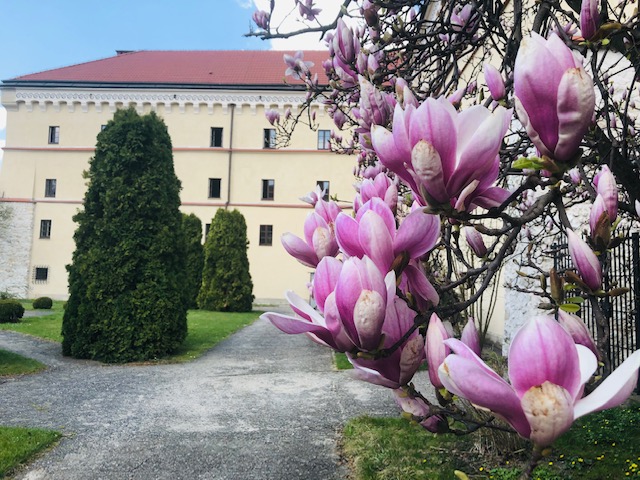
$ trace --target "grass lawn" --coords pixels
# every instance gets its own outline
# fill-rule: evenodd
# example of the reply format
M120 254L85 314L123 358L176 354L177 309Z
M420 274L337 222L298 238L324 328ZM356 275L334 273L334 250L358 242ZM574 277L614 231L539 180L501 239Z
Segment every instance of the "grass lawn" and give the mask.
M0 349L0 377L5 376L17 375L33 373L40 371L46 368L44 364L32 359L24 357L15 353Z
M346 353L337 352L333 352L333 357L335 366L337 370L344 370L353 369L352 365L347 358Z
M61 437L60 433L54 431L38 429L31 429L15 427L0 427L0 478L2 478L22 463L27 461L36 454L54 443Z
M159 361L164 362L185 362L199 357L222 340L243 327L252 323L257 319L261 312L236 313L220 312L213 312L201 310L190 310L187 317L188 325L188 334L186 340L177 352L173 355ZM62 342L61 331L64 302L55 301L52 310L53 314L36 317L24 318L18 323L0 323L0 329L15 331L58 342ZM30 301L22 302L26 309L33 309Z
M475 433L464 438L451 435L434 435L402 418L376 418L360 417L349 422L345 428L343 438L343 453L351 467L353 480L379 480L422 479L426 480L455 479L454 470L463 471L472 479L517 480L526 457L515 453L505 455L505 451L495 452L489 457L472 453ZM544 458L534 472L534 479L545 480L587 479L598 480L633 478L640 478L640 404L625 408L618 408L594 414L581 419L563 436L555 444L550 455Z

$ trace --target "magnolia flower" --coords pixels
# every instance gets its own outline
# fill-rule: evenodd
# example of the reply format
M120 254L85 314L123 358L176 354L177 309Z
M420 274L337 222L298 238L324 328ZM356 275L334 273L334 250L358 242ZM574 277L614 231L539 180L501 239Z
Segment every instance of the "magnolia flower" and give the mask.
M417 200L423 205L438 205L449 204L459 211L470 211L477 206L488 208L500 205L510 195L506 190L493 186L498 176L499 161L498 154L502 140L510 122L511 111L499 106L492 112L482 106L474 106L459 113L444 97L436 99L428 98L417 108L410 105L403 109L398 103L395 108L393 122L393 133L380 126L372 126L372 145L381 162L409 185Z
M617 406L626 400L636 386L640 364L640 349L626 360L589 395L583 398L584 386L598 366L596 356L586 347L576 344L563 327L550 316L539 316L530 320L515 335L510 348L508 359L510 385L489 367L463 343L454 339L445 340L445 344L454 352L445 359L439 370L440 380L450 392L480 407L488 409L506 420L522 437L530 439L539 447L546 447L570 428L574 420L589 413Z
M360 45L351 28L347 26L341 18L339 18L332 40L332 48L334 53L340 60L343 64L348 65L354 63L359 53Z
M402 220L400 227L396 229L395 217L388 205L380 198L374 197L362 206L358 211L355 219L349 215L343 213L337 216L335 227L337 240L341 250L347 255L361 258L366 255L373 260L379 270L386 273L390 269L395 258L402 253L406 253L410 259L419 258L433 248L438 240L440 232L440 224L438 216L425 214L422 210L415 210Z
M560 309L558 312L558 321L563 328L570 334L576 344L582 345L586 347L600 360L601 356L599 351L595 343L584 322L577 316L564 311Z
M280 115L278 111L274 109L270 109L265 112L265 116L271 125L273 125L279 121L280 117Z
M471 226L468 226L463 228L464 235L469 246L474 253L476 255L481 258L487 255L487 250L481 233Z
M313 0L297 0L300 16L309 21L314 21L316 17L322 10L318 8L313 8L314 4Z
M581 142L591 123L595 107L595 96L593 82L582 66L582 59L568 48L557 35L551 34L548 40L533 32L530 37L523 39L514 65L514 91L516 112L529 137L540 153L558 161L565 162L573 160L577 153Z
M571 229L567 229L568 245L570 255L579 275L584 283L593 291L599 290L602 282L602 274L600 262L589 246L577 235Z
M381 172L375 176L374 180L368 179L364 179L359 187L359 192L354 201L354 209L356 212L367 202L373 198L377 197L383 199L393 213L397 209L398 197L398 192L396 184L386 174Z
M300 80L309 73L309 69L315 64L312 62L303 60L304 55L302 51L297 51L293 56L286 54L283 55L284 62L288 67L285 72L285 76L292 76L295 80Z
M484 77L492 97L495 101L504 98L506 90L505 89L505 85L501 75L497 68L485 61L484 66Z
M304 240L288 232L283 235L281 239L282 244L286 251L304 265L314 268L323 257L328 256L332 257L338 254L339 250L337 242L331 226L322 216L312 211L307 217L304 224Z
M615 178L607 165L604 165L594 178L594 185L595 183L597 193L602 196L604 206L608 214L610 223L614 223L617 217L618 205L618 190Z
M394 398L398 406L405 412L411 415L414 420L418 421L421 426L432 433L439 433L442 431L446 431L448 426L446 420L442 417L438 415L434 415L430 414L430 408L423 399L413 396L411 393L402 388L394 390Z
M269 30L270 14L267 12L262 10L258 10L253 13L252 18L256 25L264 30Z
M348 355L349 360L354 367L354 375L358 378L367 382L395 389L408 384L424 359L424 339L416 329L411 334L402 344L402 345L388 356L379 359L369 360ZM414 324L415 312L409 308L405 302L395 295L395 282L389 281L396 278L391 274L387 279L387 306L382 331L384 338L383 348L389 348L396 344L411 328Z
M589 39L593 37L598 29L599 23L598 0L582 0L580 15L580 30L584 39Z

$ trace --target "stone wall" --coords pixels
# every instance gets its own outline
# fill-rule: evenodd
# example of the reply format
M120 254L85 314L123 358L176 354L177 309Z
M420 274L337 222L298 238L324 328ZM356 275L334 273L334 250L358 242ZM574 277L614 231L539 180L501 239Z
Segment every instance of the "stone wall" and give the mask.
M12 203L0 201L0 210L7 213L0 215L0 292L7 292L19 298L28 298L30 257L31 242L33 235L34 212L35 206L31 203Z

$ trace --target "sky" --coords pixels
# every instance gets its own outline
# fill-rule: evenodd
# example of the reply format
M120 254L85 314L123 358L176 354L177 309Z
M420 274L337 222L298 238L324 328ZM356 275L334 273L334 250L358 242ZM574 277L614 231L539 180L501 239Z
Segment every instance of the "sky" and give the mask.
M307 37L269 42L243 36L251 29L253 12L257 9L268 9L269 0L187 0L181 3L174 0L111 0L104 2L81 0L58 0L54 2L39 0L0 0L0 16L2 23L0 30L0 80L113 56L117 50L278 50L323 49L324 45L316 34ZM295 0L277 0L272 25L284 17L283 13L295 8ZM317 0L317 4L324 10L319 19L330 17L337 9L342 0ZM0 147L5 146L6 130L6 111L0 107ZM285 27L296 29L302 25L292 16L285 20ZM0 150L0 166L2 161L2 154Z

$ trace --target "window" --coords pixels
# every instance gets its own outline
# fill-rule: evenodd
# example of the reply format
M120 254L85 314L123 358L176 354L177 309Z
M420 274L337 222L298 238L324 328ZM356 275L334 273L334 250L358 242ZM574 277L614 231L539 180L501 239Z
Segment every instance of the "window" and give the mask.
M102 124L100 128L100 131L104 131L105 130L107 126L106 124Z
M221 198L221 179L219 178L209 178L209 198Z
M274 129L264 129L264 139L263 148L270 149L276 148L276 130Z
M330 143L331 131L329 130L318 130L318 143L317 148L320 150L329 150L330 148Z
M58 126L50 126L49 129L48 143L51 144L58 144L59 142L59 137L60 127Z
M259 245L264 246L271 246L272 244L273 229L272 225L260 225L259 238Z
M51 235L51 227L52 221L50 220L41 220L40 227L40 238L43 239L49 239Z
M272 179L263 179L262 182L262 200L274 200L274 193L275 181Z
M317 186L322 189L324 193L322 198L323 200L328 201L329 199L330 193L330 182L328 181L321 180L316 182Z
M48 267L35 267L34 270L34 281L37 282L46 282L48 279Z
M55 179L46 179L45 186L45 197L52 197L52 198L56 196L56 190L57 180Z
M211 130L210 146L213 147L222 147L222 137L223 129L220 127L212 127Z
M207 224L205 224L205 241L208 236L211 226L211 224L209 223Z

